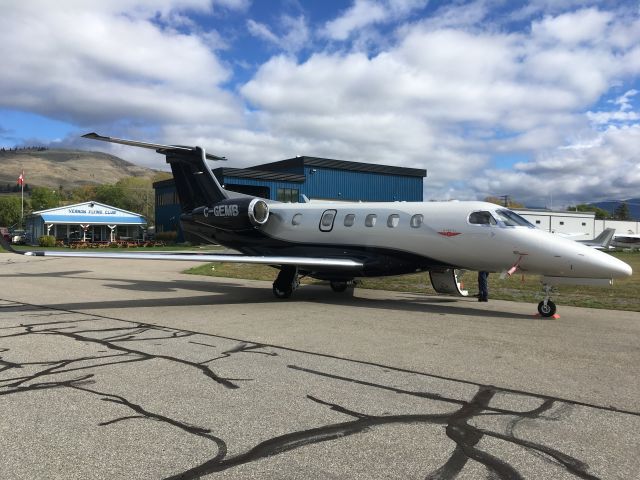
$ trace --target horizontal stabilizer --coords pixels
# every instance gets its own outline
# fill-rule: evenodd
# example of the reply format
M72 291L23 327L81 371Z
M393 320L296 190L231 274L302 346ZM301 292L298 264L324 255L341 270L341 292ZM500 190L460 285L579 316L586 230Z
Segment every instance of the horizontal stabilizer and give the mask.
M172 145L166 145L149 143L117 138L113 137L103 136L93 132L81 136L84 138L132 146L150 149L157 151L158 153L165 154L172 152L179 152L181 151L186 152L195 151L195 147ZM217 160L226 161L226 158L206 153L206 160Z

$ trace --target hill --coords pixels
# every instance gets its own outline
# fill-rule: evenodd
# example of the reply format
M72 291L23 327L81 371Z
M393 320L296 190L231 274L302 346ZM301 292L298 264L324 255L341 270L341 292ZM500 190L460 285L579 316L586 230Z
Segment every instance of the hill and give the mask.
M135 165L120 158L106 153L91 151L54 149L47 150L28 149L15 151L0 151L0 185L4 187L8 184L12 186L16 185L18 176L24 170L26 183L32 187L39 186L57 188L61 185L66 189L71 189L82 185L95 184L112 184L125 177L153 177L158 171Z
M626 202L628 206L629 210L630 217L634 220L640 220L640 198L635 198L622 201L617 200L597 202L590 204L603 209L612 214L622 203Z

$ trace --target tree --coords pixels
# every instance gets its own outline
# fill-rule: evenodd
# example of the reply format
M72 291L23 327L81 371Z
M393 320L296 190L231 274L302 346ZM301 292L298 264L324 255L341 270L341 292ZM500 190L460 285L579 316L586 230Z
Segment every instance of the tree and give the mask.
M579 204L575 206L568 206L567 209L569 211L594 212L596 219L606 219L610 218L609 212L601 208L588 204Z
M485 202L493 203L501 206L505 206L505 199L506 198L502 197L489 196L484 199ZM523 203L518 202L511 199L507 196L506 199L508 209L509 208L525 208Z
M15 196L2 196L0 199L0 225L5 226L12 226L21 222L21 199Z
M73 189L68 199L73 203L80 203L88 201L97 199L96 189L96 185L85 185Z
M121 208L137 213L141 214L146 218L148 222L152 223L154 218L154 207L155 195L152 187L152 183L151 179L144 177L127 177L117 181L116 186L122 190L123 194L123 204Z
M113 184L95 185L88 185L76 188L71 193L69 197L73 203L79 203L94 200L101 203L118 208L141 214L145 217L151 225L154 220L155 197L151 179L144 177L126 177Z
M173 178L172 172L168 172L160 171L156 173L155 173L152 178L152 183Z
M613 216L614 219L619 220L631 220L630 216L628 204L626 202L622 202L615 210Z
M31 196L31 206L34 210L38 211L57 207L60 205L60 199L59 195L57 191L50 188L40 187L36 187L32 189L30 196Z
M104 185L100 185L96 187L96 193L95 200L102 203L119 208L126 209L126 204L124 196L124 190L116 185L114 184L106 184Z

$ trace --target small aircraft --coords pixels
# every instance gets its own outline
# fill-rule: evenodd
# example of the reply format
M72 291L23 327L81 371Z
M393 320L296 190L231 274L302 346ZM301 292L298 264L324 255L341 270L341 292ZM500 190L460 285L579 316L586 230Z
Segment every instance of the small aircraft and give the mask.
M640 248L640 234L629 233L623 234L625 233L618 234L616 233L613 238L612 243L613 248L627 248L636 249Z
M90 133L85 138L157 150L170 164L182 210L181 225L186 234L203 242L219 244L241 252L237 254L110 253L50 251L21 252L26 255L42 256L211 261L272 265L280 271L273 284L273 293L279 299L289 298L299 285L299 278L304 275L327 281L335 292L345 291L357 277L387 276L429 271L433 288L439 293L467 296L458 279L458 272L462 270L497 272L510 275L517 271L542 276L544 298L538 305L539 314L548 318L556 313L556 305L549 299L554 285L565 283L586 285L611 285L612 279L628 277L633 273L629 265L607 254L568 239L563 239L538 229L513 211L485 202L443 202L283 203L237 193L224 189L213 174L206 160L226 160L222 157L206 154L204 148L155 144L108 137Z
M611 228L607 228L592 240L575 240L578 242L596 249L603 250L608 250L614 237L615 233L615 229Z

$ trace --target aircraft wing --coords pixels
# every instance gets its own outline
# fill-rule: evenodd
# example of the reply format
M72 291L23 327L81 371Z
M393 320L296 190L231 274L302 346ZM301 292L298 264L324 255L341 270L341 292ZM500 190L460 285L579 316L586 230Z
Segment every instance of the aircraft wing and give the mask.
M553 232L556 234L564 238L573 239L574 239L578 237L583 237L588 235L587 233L581 232L571 232L567 233L561 232Z
M11 252L27 256L99 258L143 260L162 260L208 262L218 262L275 265L294 265L304 267L325 267L357 270L364 266L361 260L346 258L322 257L261 256L253 256L238 254L214 254L192 253L144 253L76 251L20 251L10 248Z

